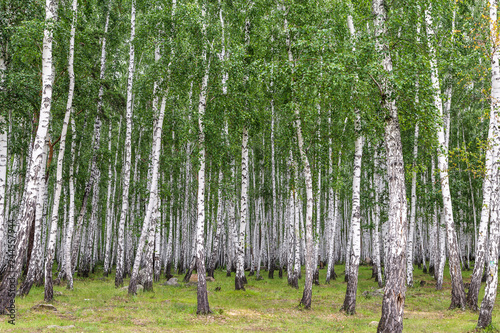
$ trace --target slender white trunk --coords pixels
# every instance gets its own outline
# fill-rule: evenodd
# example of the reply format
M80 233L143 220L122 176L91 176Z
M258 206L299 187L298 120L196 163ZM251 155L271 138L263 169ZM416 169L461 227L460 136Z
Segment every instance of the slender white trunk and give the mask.
M357 133L357 137L355 143L354 153L353 176L352 208L351 223L352 251L347 252L351 254L345 259L349 261L349 269L345 271L348 276L346 293L342 309L348 314L352 314L356 313L356 299L358 279L358 272L361 253L361 173L363 146L364 139L360 132L361 130L361 122L359 110L355 110L356 114L356 120L355 129ZM349 21L350 16L349 14L348 19ZM352 24L352 19L350 25Z
M490 32L492 45L491 70L491 97L490 128L493 136L488 138L493 140L491 149L493 162L491 171L487 170L487 176L484 181L491 176L489 181L491 186L490 213L490 230L489 251L488 255L489 261L487 271L487 277L485 291L485 296L482 301L478 321L478 328L485 328L491 325L492 317L492 313L496 299L498 282L498 247L500 239L500 218L499 214L500 204L500 171L499 167L500 147L499 148L500 140L498 136L498 110L500 106L500 51L498 48L498 28L497 21L498 1L494 0L490 2Z
M415 226L416 212L416 182L417 184L416 175L417 177L416 168L416 163L418 151L418 146L419 126L418 121L415 125L414 143L413 152L412 177L411 194L411 201L410 222L408 231L407 250L407 285L412 287L413 283L413 254L414 246L413 239Z
M223 175L222 170L219 170L218 180L218 184L217 201L218 202L217 209L217 222L216 233L215 238L213 244L213 250L211 254L208 272L208 276L213 278L214 274L215 266L217 261L217 257L219 250L219 244L221 243L221 239L223 228L223 208L222 187Z
M166 104L166 98L164 95L161 102L160 110L158 112L158 98L156 95L153 101L153 111L156 117L153 133L153 140L151 157L152 161L151 180L149 198L148 204L137 249L130 281L128 291L131 295L136 294L137 278L139 272L141 260L143 255L143 250L147 237L153 237L156 225L150 221L156 222L156 220L153 215L158 204L158 182L162 132L163 122ZM158 45L155 53L156 61L160 60L159 49ZM152 290L152 285L143 286L145 290ZM155 83L154 95L156 93L159 85ZM148 246L151 246L151 242L148 242Z
M286 176L288 186L289 196L289 203L287 209L288 226L287 231L287 243L288 251L287 272L288 284L295 287L293 283L294 277L294 254L295 232L294 234L295 226L295 192L296 190L294 185L292 185L290 174L291 173L287 173ZM295 166L293 159L292 153L290 150L290 156L288 164L289 169L294 169ZM294 170L294 176L297 172Z
M313 230L312 226L313 204L314 204L313 195L312 177L311 170L308 158L305 152L304 142L302 134L302 129L300 115L298 109L295 109L295 124L298 146L303 166L306 188L306 210L305 233L305 253L306 275L303 296L300 304L301 304L307 309L311 308L312 294L312 288L314 268L315 261L313 257L314 253L313 242Z
M113 220L111 216L112 211L111 204L111 198L112 186L111 188L112 180L112 160L111 156L112 142L112 123L111 118L109 122L108 137L108 150L110 155L108 168L108 184L107 189L106 212L106 229L105 248L104 271L103 273L106 277L109 273L109 263L111 247L111 236Z
M374 247L373 245L374 253L374 264L376 267L377 273L377 277L378 286L381 287L383 286L382 270L381 266L380 247L380 235L379 231L380 219L380 194L384 191L383 184L383 179L380 175L378 170L379 168L379 163L378 154L375 150L374 163L374 193L374 207L373 211L374 233Z
M300 259L300 249L301 245L300 242L301 234L300 236L301 213L300 209L301 203L299 189L298 185L299 181L298 172L298 166L294 159L293 161L294 177L295 182L294 195L294 250L294 277L293 286L298 289L298 280L300 277L301 270Z
M491 99L490 120L488 134L488 140L490 140L490 148L486 150L485 165L486 174L483 181L483 198L479 230L476 241L475 263L467 296L467 307L474 311L477 310L478 297L486 258L486 246L488 243L488 225L490 221L490 202L495 179L493 178L495 171L493 167L495 161L495 157L493 149L496 141L500 134L498 127L499 125L497 104L500 98L499 76L498 61L499 63L498 45L492 51L491 64L492 78ZM492 15L496 16L496 9L498 1L490 1L490 35L493 43L497 43L497 26L496 19L492 21Z
M271 226L270 230L272 230L272 240L270 243L271 252L270 255L270 267L268 277L270 278L274 278L273 273L274 273L276 256L276 252L278 248L277 239L277 231L276 227L278 222L277 211L277 200L275 162L275 154L274 131L274 123L275 119L274 110L274 102L275 101L271 100L271 163L271 175L272 197L272 215ZM271 235L271 231L269 234Z
M335 202L336 198L334 192L334 188L331 184L329 187L328 200L328 227L328 235L327 240L328 256L327 254L328 259L326 279L326 283L329 283L331 279L336 279L336 275L334 269L334 245L336 224L335 215ZM328 153L329 159L328 164L329 166L328 171L329 179L333 179L332 156L332 139L330 135L329 142L329 148ZM331 119L329 116L329 123L331 126ZM341 158L341 154L339 154L339 163Z
M5 217L7 213L8 215L8 210L5 210L5 201L6 191L7 177L8 151L7 147L8 133L7 129L3 129L3 131L0 131L0 250L4 254L6 235L6 228ZM0 54L0 91L2 90L3 76L4 67L3 62L2 56ZM0 115L0 123L3 124L4 122L4 117ZM3 257L0 261L0 267L4 266L3 265Z
M72 104L74 93L75 79L74 68L74 49L77 14L77 0L73 0L72 8L73 12L73 18L70 37L70 45L68 63L69 89L65 115L61 132L57 164L56 181L56 185L53 202L51 222L48 245L45 259L45 293L44 297L45 301L51 301L53 297L52 269L55 249L55 245L59 215L59 206L63 180L63 163L66 144L66 137L68 126L72 111Z
M458 307L465 309L465 292L462 278L457 238L454 227L454 220L449 182L448 165L448 146L447 142L449 137L446 133L443 125L438 125L438 133L437 133L439 145L438 158L438 168L440 173L441 183L441 190L443 198L443 205L449 253L449 260L450 272L452 283L452 296L450 309ZM443 104L440 95L440 90L439 79L436 56L436 51L432 42L434 36L433 21L429 9L425 9L425 14L427 35L428 37L427 41L430 53L431 80L434 93L434 104L445 124L448 122L443 116ZM449 122L446 130L449 132ZM450 95L447 100L450 102Z
M209 76L210 62L207 58L206 12L205 2L202 6L202 29L203 43L202 60L205 67L204 75L202 80L201 89L199 96L198 110L199 148L200 146L199 159L200 167L198 171L198 187L197 210L196 237L196 243L195 252L198 277L197 298L197 314L205 315L210 313L206 281L205 257L204 242L205 216L205 141L204 122L207 100L207 92Z
M241 189L240 212L240 222L238 242L236 249L237 253L236 258L236 265L235 288L237 290L245 290L244 285L246 283L246 279L244 271L244 253L245 231L247 220L248 198L248 179L249 175L248 170L248 131L244 126L242 133L242 151L241 174Z
M71 151L71 155L72 159L69 172L69 209L68 224L66 228L65 241L65 262L64 266L65 270L65 276L67 280L67 289L73 289L73 282L72 259L72 242L74 226L75 204L75 196L74 175L75 155L76 141L76 134L75 123L74 118L71 118L72 136Z
M131 27L128 72L127 94L126 117L125 156L125 161L123 169L122 192L122 205L118 229L117 260L115 282L115 287L123 286L124 260L125 249L124 246L124 233L125 221L129 211L129 192L130 180L131 158L131 139L132 123L133 101L132 94L134 71L134 61L135 51L134 47L135 29L135 17L136 13L135 4L135 0L132 0L131 13Z

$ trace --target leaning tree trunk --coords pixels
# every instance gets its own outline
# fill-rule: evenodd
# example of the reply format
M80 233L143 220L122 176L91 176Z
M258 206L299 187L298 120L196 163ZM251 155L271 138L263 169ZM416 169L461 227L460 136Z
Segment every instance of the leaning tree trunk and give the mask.
M382 306L382 313L377 330L379 332L403 332L403 315L406 289L405 280L405 254L407 235L407 207L405 181L405 174L397 105L392 97L393 91L387 79L382 78L382 106L386 111L385 140L387 164L389 209L388 213L389 237L387 256L385 260L386 283ZM375 32L377 39L376 48L383 54L382 65L385 73L391 76L393 68L388 44L378 38L386 39L387 31L386 24L387 16L385 0L373 0L372 7L374 16Z
M214 273L215 269L220 246L223 229L223 210L222 187L223 176L222 169L219 170L218 185L218 194L217 200L218 204L217 209L217 225L216 234L213 245L213 250L209 261L208 276L214 278ZM225 25L222 7L221 0L219 0L219 15L221 27L221 37L222 49L219 58L221 62L224 62L226 58L225 41ZM223 94L227 96L227 73L223 73L222 78L222 86Z
M480 311L477 328L485 328L491 325L493 308L496 300L498 281L498 248L500 233L500 222L499 218L500 198L500 177L499 162L500 152L498 135L494 135L491 150L493 151L492 155L493 163L488 173L492 176L490 180L491 191L490 212L490 234L489 251L488 255L489 259L485 292L485 295L481 304ZM491 102L490 127L493 133L498 133L498 123L496 119L496 115L500 106L500 51L497 46L498 44L498 31L497 20L498 0L495 0L490 3L490 32L493 45L491 63L491 71L492 75L491 80Z
M500 195L499 193L500 189L499 182L500 184L498 165L498 153L494 154L497 158L494 164L495 171L495 175L492 180L494 184L490 203L491 210L489 250L488 256L490 259L487 270L486 279L485 295L482 301L477 326L479 328L486 328L491 325L492 319L492 312L494 307L497 294L498 278L498 250L500 231L500 223L498 211L500 207ZM491 22L496 22L496 3L490 6L490 16L495 16L495 20ZM498 54L495 60L492 61L496 67L496 72L493 76L498 78ZM498 99L492 99L492 108L498 108ZM492 95L496 93L498 97L499 88L497 83L494 87L497 91L492 91ZM498 146L493 149L498 152ZM491 7L495 7L493 11Z
M137 247L134 263L128 290L129 295L133 295L136 294L137 280L144 248L146 241L152 232L154 235L155 228L150 228L150 224L154 226L156 220L154 214L159 202L158 193L159 162L160 158L162 132L166 101L166 96L162 97L161 105L158 111L158 96L156 95L158 91L158 83L155 81L154 88L154 93L155 97L153 101L153 111L157 119L155 119L153 133L153 140L151 157L152 163L150 190L149 199L140 237ZM160 50L158 44L155 49L155 60L157 63L160 59ZM145 286L145 290L148 289L152 289L152 284L150 288ZM152 245L148 242L148 247ZM150 258L145 259L150 261Z
M135 0L133 0L131 10L131 27L128 72L127 94L126 117L125 158L123 169L122 192L122 206L118 228L117 247L117 256L115 282L115 287L119 287L123 285L125 245L124 243L125 237L125 223L129 210L129 194L130 180L131 158L131 139L132 123L133 101L132 94L134 71L134 57L135 53L134 49L135 27L135 16L136 12L135 7Z
M475 255L475 263L467 296L467 307L474 311L477 310L478 297L485 263L486 249L486 245L488 241L488 223L490 219L490 199L492 192L494 171L493 166L494 160L493 149L493 145L486 151L485 166L486 174L483 181L483 200L481 213L481 217L477 239ZM499 76L499 56L498 47L495 47L492 52L491 65L492 76L491 80L492 84L491 92L492 96L491 101L490 119L488 135L488 139L497 141L498 136L500 135L498 127L498 101L500 97ZM497 41L497 30L496 19L492 21L492 16L497 16L496 9L498 5L498 1L494 0L490 5L490 34L493 41Z
M38 285L42 278L43 270L42 262L43 264L42 235L43 214L44 206L44 197L47 193L47 182L43 179L40 184L39 193L37 200L34 224L32 228L33 237L30 236L30 241L32 245L29 251L27 260L28 270L25 278L19 289L18 293L20 296L24 296L28 295L34 283ZM46 138L44 149L44 155L42 161L42 167L39 174L45 175L47 156L47 149L50 141Z
M459 307L465 309L465 294L460 265L459 252L456 233L454 227L454 222L448 172L448 149L445 137L445 132L444 125L439 125L437 134L439 143L438 160L438 168L440 173L441 183L441 190L443 198L443 205L447 235L449 255L449 263L452 286L452 296L450 310ZM431 79L434 92L434 103L440 117L443 118L443 107L440 95L440 89L439 80L436 57L436 52L432 43L434 32L432 27L433 21L429 9L426 9L425 14L428 40L427 40L430 53Z
M54 74L53 70L52 49L53 31L57 8L57 1L46 0L45 5L45 25L42 50L42 80L41 105L38 120L38 126L34 140L29 166L25 183L22 205L18 215L17 224L18 229L15 244L9 244L8 253L10 259L7 271L3 277L0 287L0 313L5 313L6 307L15 311L14 304L15 293L11 292L12 288L16 289L17 281L21 273L23 261L26 253L27 244L27 239L29 227L34 219L38 194L39 182L43 181L43 176L40 172L42 165L44 145L49 125L52 101L53 81Z

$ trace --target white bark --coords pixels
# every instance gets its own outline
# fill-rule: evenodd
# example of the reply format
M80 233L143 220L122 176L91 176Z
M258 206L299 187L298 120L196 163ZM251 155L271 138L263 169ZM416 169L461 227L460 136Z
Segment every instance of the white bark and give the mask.
M385 0L373 0L372 7L374 19L376 42L376 48L381 58L381 64L385 73L382 78L381 95L381 103L386 112L385 139L387 162L388 195L389 199L388 223L389 229L389 247L385 261L386 283L382 306L382 315L377 330L379 332L403 332L403 317L406 287L405 282L405 254L407 235L407 207L405 181L405 174L400 130L399 126L398 111L393 95L393 90L385 75L390 76L393 71L392 59L389 46L385 39L387 35L387 4Z
M242 133L242 151L241 174L241 189L240 212L240 222L238 242L236 249L237 253L236 258L236 274L235 281L236 290L243 289L244 291L244 285L246 281L244 270L244 253L245 231L247 220L248 198L248 148L248 131L244 126Z
M202 81L199 97L198 110L199 147L200 145L199 159L200 167L198 171L198 187L197 210L196 237L195 256L196 254L196 264L198 275L197 300L197 314L207 314L211 312L209 308L206 279L204 240L205 218L205 145L204 119L207 101L207 92L209 76L210 62L207 57L206 24L206 12L205 3L202 6L202 32L204 44L202 54L202 58L205 69L204 75Z
M491 99L490 120L488 133L488 137L491 147L486 150L485 163L485 168L486 174L483 181L483 199L478 233L475 245L476 249L475 254L475 263L470 286L467 296L467 307L473 310L477 310L478 297L486 258L486 246L488 242L488 225L490 221L490 203L494 181L494 170L493 166L495 157L493 149L495 143L499 143L497 139L500 135L498 127L499 125L497 104L500 97L500 90L498 62L499 62L498 45L494 44L494 49L492 50L491 65L492 76L491 81L492 86L491 91ZM490 37L493 42L497 42L497 25L496 20L491 20L492 15L497 15L495 11L499 1L490 2Z
M412 179L411 192L411 201L410 222L408 231L407 250L407 285L412 287L413 283L413 254L414 246L413 239L415 226L416 212L416 175L417 177L416 168L416 163L418 151L419 123L418 125L418 121L415 125L414 143L413 152Z
M452 283L452 298L450 307L451 309L456 307L465 308L465 292L462 277L457 239L454 226L453 212L449 182L448 165L448 145L447 143L449 136L445 134L445 129L443 125L439 125L437 134L439 143L438 158L438 168L440 173L441 183L441 190L443 198L443 204L449 253L449 260L450 272ZM428 7L425 11L427 38L430 55L431 79L434 92L434 104L445 124L448 122L443 116L443 104L440 95L441 89L440 89L436 55L436 51L432 42L434 35L433 26L433 21ZM449 132L449 122L446 131ZM452 101L448 96L448 102Z
M335 212L335 203L336 197L334 191L333 184L329 184L328 203L328 220L327 218L328 226L327 248L328 253L327 255L328 259L326 279L326 283L329 283L330 280L336 278L334 274L334 245L336 225ZM329 167L328 170L329 180L333 179L332 156L332 140L331 135L329 139L328 162ZM331 126L331 119L329 116L329 123ZM341 159L341 154L339 154L339 163Z
M383 179L380 175L378 171L379 166L378 155L377 151L375 151L374 162L374 180L373 178L374 185L374 202L375 206L373 210L374 234L374 247L373 245L374 253L374 264L377 269L377 280L379 287L383 286L382 270L381 266L380 247L380 236L379 232L380 218L380 195L383 191Z
M349 314L355 314L356 298L358 279L358 272L361 253L361 192L361 172L362 158L364 139L361 133L361 124L360 111L356 109L355 112L356 117L355 128L357 136L355 142L354 154L353 175L352 209L351 218L351 223L352 251L346 261L349 260L349 270L345 270L348 276L346 294L342 309ZM356 38L352 17L349 13L347 19L352 41ZM352 50L355 51L354 45Z
M19 216L17 220L18 230L15 246L9 246L8 253L12 253L15 259L8 262L8 271L3 278L0 289L0 308L4 309L11 304L15 296L9 293L9 281L17 281L21 273L24 256L26 252L28 231L34 216L38 194L39 182L42 181L43 175L39 173L42 166L44 145L49 125L52 101L53 81L54 74L52 56L52 48L54 21L56 15L57 3L53 0L46 0L45 5L45 24L42 52L42 83L41 104L36 135L34 139L32 152L26 178L24 196Z
M310 308L312 299L312 286L315 260L314 259L312 220L313 216L313 203L314 205L313 194L312 177L311 170L308 158L305 152L304 142L302 134L302 129L300 115L298 109L295 109L295 125L297 137L297 142L303 166L306 188L306 210L305 233L305 242L306 276L304 290L301 304L306 308Z
M63 121L63 125L60 138L56 176L56 185L53 202L51 222L45 265L45 301L51 301L53 298L52 271L55 248L55 244L59 214L59 208L63 179L63 163L66 144L66 137L68 126L72 111L72 105L74 93L75 80L74 67L74 51L76 27L77 15L77 0L73 0L72 6L73 14L73 18L70 35L70 42L68 62L69 89L65 115Z
M358 272L361 253L361 174L362 158L364 139L360 132L361 130L360 117L359 110L356 110L356 119L355 128L357 133L357 137L355 141L354 153L353 176L352 208L351 219L351 227L352 249L349 256L345 259L349 261L349 269L345 271L348 276L346 294L343 306L343 310L350 314L354 314L356 311L356 299L358 279ZM349 21L350 16L349 14L348 19ZM350 25L352 24L352 19Z
M496 299L498 282L498 247L500 239L500 218L499 214L500 204L500 172L499 168L500 146L499 148L500 140L498 136L498 110L500 107L500 51L498 48L498 1L494 0L490 2L490 31L491 41L493 45L492 49L491 66L491 99L490 126L493 136L488 139L493 139L492 146L492 160L493 158L492 170L487 170L487 176L485 180L491 177L489 180L491 188L490 209L490 230L489 251L488 255L489 261L487 271L487 278L485 290L485 295L482 301L478 322L478 328L485 328L491 325L492 317L492 313Z
M0 252L5 253L5 248L6 232L5 217L8 212L5 208L6 185L7 183L7 171L8 157L7 159L8 152L7 148L8 133L7 128L4 128L3 131L0 131ZM0 91L2 90L3 76L4 67L3 62L2 56L0 54ZM0 124L4 124L5 120L3 116L0 116ZM4 259L0 259L0 267L3 266Z
M153 131L153 139L151 159L152 159L151 181L148 205L146 211L146 215L143 223L141 235L137 246L137 250L135 258L128 291L131 294L136 294L137 281L136 280L139 272L141 260L143 254L143 250L146 240L152 233L153 237L156 225L151 222L152 218L154 223L156 221L153 216L155 209L158 204L158 187L159 167L162 131L166 102L166 97L163 95L160 108L158 112L158 96L155 96L153 103L153 111L157 117ZM155 53L156 61L160 59L159 48L158 46ZM158 90L158 85L155 81L154 95ZM151 246L150 241L147 246Z
M132 123L133 101L132 94L134 71L134 61L135 51L134 47L135 29L135 19L136 13L135 4L135 0L132 0L131 15L131 27L129 57L127 90L126 121L125 152L125 160L123 169L122 192L122 205L118 229L117 260L115 282L116 287L123 285L124 259L124 232L125 222L129 209L129 192L130 180L131 158L131 139Z

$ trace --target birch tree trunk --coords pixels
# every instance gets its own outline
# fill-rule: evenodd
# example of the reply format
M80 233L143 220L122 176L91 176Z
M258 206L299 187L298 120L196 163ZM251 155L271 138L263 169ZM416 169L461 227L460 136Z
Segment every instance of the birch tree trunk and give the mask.
M374 184L375 188L374 199L375 206L373 210L374 234L374 238L375 238L373 247L374 251L374 265L377 271L376 276L379 288L383 288L383 283L381 263L380 250L380 236L379 232L380 218L380 194L383 190L383 180L378 171L379 164L378 155L377 151L375 151L374 162Z
M270 230L272 230L272 240L270 243L271 252L270 255L270 266L268 276L269 279L273 279L274 275L276 256L277 247L276 226L278 222L277 213L277 197L276 184L275 161L274 132L274 122L275 118L274 111L274 104L271 100L271 113L272 111L271 120L271 173L272 195L272 215L271 226ZM271 233L268 234L271 235Z
M248 201L248 130L244 126L242 134L242 143L241 182L242 183L241 188L240 215L240 224L239 235L237 245L235 285L235 290L245 290L244 285L247 283L244 271L244 252L245 230L247 217Z
M72 290L73 288L73 281L72 258L72 241L74 225L75 203L75 196L74 173L75 158L76 156L75 152L76 144L76 134L75 123L74 118L71 118L72 135L71 152L72 159L69 172L69 192L70 198L69 205L68 224L66 228L65 243L65 252L66 254L64 259L65 261L64 267L65 271L65 276L67 280L67 289Z
M30 235L30 241L32 245L31 251L28 255L27 261L28 269L25 280L24 280L19 289L19 293L22 297L28 295L34 283L39 284L39 281L42 281L42 259L43 255L42 244L43 231L42 228L43 220L44 198L47 191L47 183L44 178L39 184L39 194L37 199L35 216L33 230L34 228L33 239ZM40 175L45 175L47 160L47 150L49 143L48 137L46 137L42 162L42 167L40 171Z
M108 183L107 190L106 213L106 228L105 251L105 255L103 273L104 277L108 276L110 269L110 255L111 247L113 218L112 217L112 203L111 199L112 187L112 159L111 155L112 145L112 123L111 118L109 122L108 137L108 150L110 155L108 163ZM118 138L120 137L120 133L118 133ZM119 124L119 132L121 127Z
M57 4L56 0L45 0L45 23L42 52L42 80L41 105L38 120L38 126L34 140L29 166L25 183L25 187L22 204L17 221L17 232L15 244L8 243L8 255L12 258L8 263L7 270L3 277L0 287L0 313L5 313L6 308L15 310L14 305L14 299L16 294L12 289L16 289L17 281L21 273L23 261L26 252L27 244L27 233L35 215L36 206L38 195L39 182L43 181L43 176L40 172L42 166L44 145L49 125L51 110L54 70L53 69L52 47L54 22L56 16Z
M288 285L298 288L298 281L295 281L294 274L294 258L295 230L295 188L292 184L290 173L287 173L286 177L288 185L288 190L290 194L288 207L287 211L288 223L287 234L288 250L287 271L287 275ZM290 155L288 165L289 169L293 169L294 176L296 173L295 168L295 164L293 160L292 152L290 150Z
M134 47L135 29L135 17L136 13L135 4L135 0L132 0L131 13L131 27L128 72L127 94L126 117L125 155L125 160L123 168L122 193L122 205L119 224L118 226L117 249L117 257L115 283L115 287L119 287L123 285L124 265L124 259L125 251L124 244L125 236L124 232L125 225L125 221L129 211L129 192L130 180L131 158L131 139L132 123L133 101L132 94L134 71L134 61L135 51Z
M490 170L487 170L487 176L484 181L489 178L489 184L484 183L484 188L491 185L491 197L488 206L490 206L490 232L489 251L488 255L489 261L487 269L487 275L485 291L485 295L482 301L478 321L477 328L485 328L491 325L493 308L496 300L498 281L498 249L500 234L500 218L499 214L500 202L500 173L499 164L500 150L499 146L500 140L498 136L498 110L500 106L500 51L498 48L498 27L497 22L498 0L492 0L489 7L490 13L490 36L492 44L491 71L491 98L490 121L490 133L494 135L488 137L493 140L491 149L493 162Z
M8 136L8 132L6 128L0 133L0 249L1 253L5 253L5 250L7 235L6 221L5 217L9 211L8 208L6 211L5 200L6 193L7 175L8 155L7 142ZM3 60L0 55L0 91L2 90L3 74ZM0 267L4 266L5 259L2 255L2 259L0 259ZM4 117L0 115L0 123L4 123Z
M407 250L407 286L413 286L413 254L414 246L413 239L415 227L416 211L416 163L418 151L418 146L419 126L417 121L415 128L413 154L412 176L411 193L411 202L410 221L408 233Z
M452 293L450 309L458 307L465 309L465 294L460 265L459 251L457 241L457 237L455 232L448 172L448 147L444 127L440 124L437 135L439 143L438 160L438 168L440 173L443 201L449 253L449 260L450 272L452 283ZM434 91L434 104L441 117L443 117L443 107L440 92L439 80L436 57L436 52L432 43L434 33L432 25L433 21L429 9L425 9L426 27L428 39L427 41L430 53L431 80Z
M389 247L385 261L386 284L383 298L381 319L377 328L377 332L403 332L403 314L406 288L405 281L405 254L407 235L407 209L404 165L401 138L398 115L398 110L394 99L389 96L393 96L393 90L387 79L382 78L382 107L386 110L385 143L386 147L389 207L388 215L389 235ZM377 52L382 53L382 65L386 75L392 75L393 65L388 45L382 41L387 33L386 23L387 16L385 0L373 0L372 5L374 20Z
M490 202L492 194L492 189L494 185L494 172L496 172L493 167L495 157L492 145L490 149L486 150L485 165L486 174L483 181L483 199L479 229L477 237L475 256L475 262L470 285L467 295L467 307L476 312L477 310L478 297L486 258L486 246L488 242L488 224L490 220ZM498 127L498 102L500 98L499 73L499 60L498 45L494 44L491 60L491 71L492 75L491 82L492 86L491 91L491 107L489 119L490 119L488 134L488 140L493 141L497 141L498 136L500 135ZM497 26L496 19L492 18L497 16L496 9L498 5L498 0L490 1L490 37L492 42L497 43Z
M195 256L196 254L196 264L198 276L197 297L197 314L206 315L212 312L209 307L206 279L204 239L205 217L205 144L204 121L207 100L207 91L209 76L210 62L207 58L207 49L206 14L206 4L202 3L202 29L203 43L202 60L205 67L205 72L203 77L199 99L198 109L199 141L200 150L199 155L199 159L200 167L198 171L198 187L197 210L196 239Z
M219 174L218 190L217 195L218 199L217 212L217 222L216 233L213 245L213 250L211 254L207 276L214 278L214 273L217 260L217 255L219 251L219 245L221 241L222 232L223 228L223 211L222 188L223 173L220 169Z
M311 308L312 294L312 288L314 268L315 261L313 257L314 250L313 245L313 232L312 228L313 210L313 202L314 204L313 195L312 176L309 161L304 148L304 141L302 135L301 121L298 108L295 111L295 124L297 135L298 146L304 170L303 170L305 178L306 188L306 208L305 243L306 241L305 250L306 256L305 254L306 273L305 284L302 298L300 303L304 308L309 309Z
M346 293L342 309L348 314L356 314L356 298L358 279L358 274L361 251L361 192L360 188L361 184L361 172L362 158L364 139L361 133L361 123L360 112L357 108L355 111L356 116L355 129L357 136L355 142L354 154L353 175L352 209L351 222L352 251L346 261L349 259L349 270L345 270L348 276ZM351 15L348 15L347 20L352 39L356 38Z
M70 36L70 45L68 63L69 89L65 115L60 139L60 143L57 164L56 183L56 187L54 195L52 211L51 224L48 245L45 258L45 287L44 300L47 302L53 300L53 292L52 271L55 249L55 244L59 215L59 206L63 180L63 164L66 141L67 130L72 111L72 104L74 93L75 79L74 68L74 52L75 36L77 16L77 0L73 0L72 7L73 13L73 17Z
M11 121L9 121L9 127L0 132L0 252L5 253L6 228L5 221L9 206L7 200L7 210L5 205L6 201L5 200L7 180L8 154L8 133L12 133L11 126L12 128ZM4 81L4 74L6 67L3 52L0 50L0 92L4 89L3 85ZM2 124L6 122L4 116L0 114L0 123ZM0 267L3 267L5 261L3 257L0 261Z
M219 170L218 185L218 201L217 212L217 224L216 235L214 240L213 249L210 259L208 271L207 276L214 278L214 273L216 265L218 252L219 252L219 244L221 243L221 239L223 230L223 206L222 187L223 175L222 170ZM219 7L219 16L221 27L221 39L222 49L219 55L220 62L224 62L226 60L225 37L225 25L222 7L221 0L218 1ZM222 73L222 86L223 94L226 95L227 93L227 73Z
M162 132L164 116L166 104L166 97L163 93L160 109L158 111L158 102L159 98L157 95L159 87L158 86L158 82L155 82L153 92L154 96L152 108L156 118L154 123L152 151L151 155L152 165L149 199L138 245L128 290L129 295L133 295L136 294L137 284L137 279L140 267L141 260L143 256L143 249L146 241L152 232L154 236L155 228L155 223L151 223L156 221L155 211L157 208L159 202L158 195L158 187L159 169L161 145ZM160 50L158 44L155 49L155 60L157 63L160 59ZM152 283L151 286L144 286L144 290L152 290ZM151 246L151 242L148 242L148 247ZM150 224L152 224L153 228L150 228ZM146 257L147 260L151 259Z
M349 269L345 271L348 276L346 293L343 305L342 310L351 315L356 313L356 300L359 264L361 252L361 197L360 189L361 183L361 171L363 147L364 139L360 132L361 130L361 122L359 110L355 110L356 114L356 120L355 129L357 133L357 137L355 143L354 154L353 177L352 207L351 222L352 251L349 250L350 254L346 261L349 260ZM348 19L350 21L350 25L352 25L352 19L349 14Z
M329 283L331 279L335 280L337 276L336 275L334 267L334 245L336 225L337 220L335 218L335 208L339 209L335 205L337 198L338 197L334 194L334 190L332 184L329 185L328 204L328 225L329 231L327 240L328 256L327 270L326 279L326 283ZM332 156L332 140L330 135L329 142L329 148L328 153L329 159L328 166L329 164L328 172L330 180L333 179ZM331 126L331 119L329 116L329 123ZM339 163L341 158L341 154L339 154Z

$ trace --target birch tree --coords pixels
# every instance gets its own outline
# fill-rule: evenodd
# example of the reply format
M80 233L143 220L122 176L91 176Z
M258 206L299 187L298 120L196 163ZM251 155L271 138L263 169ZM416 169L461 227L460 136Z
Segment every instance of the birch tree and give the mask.
M206 279L205 258L204 239L205 217L205 144L204 119L207 101L207 92L209 76L210 62L207 58L207 49L206 5L203 1L201 10L202 30L203 42L202 59L205 69L199 96L198 111L198 128L199 132L198 141L200 150L199 155L199 159L200 167L198 171L198 186L197 209L196 238L196 245L195 249L196 257L196 264L198 276L197 299L197 314L206 315L212 312L209 307Z
M117 249L117 257L115 283L115 288L123 285L124 264L125 246L124 242L125 238L125 223L129 210L129 192L130 180L131 158L131 144L132 124L133 102L133 94L134 64L135 50L134 46L135 30L135 19L136 15L135 0L132 0L131 7L131 28L130 39L128 72L127 91L126 120L125 151L125 157L122 182L122 204L120 218L118 226Z
M42 166L44 145L49 125L52 101L53 83L53 55L52 55L54 20L56 16L57 4L55 0L46 0L45 5L45 27L43 37L42 60L42 91L40 111L38 119L38 127L34 138L27 177L25 181L25 187L23 196L23 200L19 216L16 222L18 228L16 237L15 246L8 246L8 252L11 256L8 262L8 269L2 280L0 287L0 307L2 314L7 307L11 307L14 303L15 294L12 290L11 281L15 281L16 286L19 277L21 273L23 261L27 246L27 231L29 230L35 213L38 194L39 183L43 180L43 176L40 172Z
M481 304L477 327L481 329L487 328L492 323L492 313L496 298L498 283L498 249L500 238L500 218L499 214L500 204L500 171L499 167L500 147L500 139L498 135L498 110L500 106L500 57L498 29L498 1L494 0L489 4L490 24L490 36L492 45L491 70L491 92L490 131L495 133L491 139L493 139L491 150L492 150L491 156L493 160L491 170L487 170L487 176L492 178L488 181L492 184L483 184L486 186L491 186L490 211L490 228L489 247L486 284L484 297Z
M406 288L405 281L405 254L407 234L407 207L403 154L397 106L395 102L391 85L387 78L382 78L381 105L386 114L385 129L385 145L387 164L387 174L389 193L389 209L388 214L389 238L387 255L385 261L386 284L382 304L382 315L378 325L377 332L403 332L403 314ZM392 59L387 42L384 40L387 34L386 22L387 18L387 3L383 0L373 0L372 4L377 52L381 60L381 64L386 75L391 75L393 68Z
M458 307L465 309L465 292L461 273L459 253L456 234L454 227L453 212L449 183L448 168L448 147L445 138L445 130L444 125L439 125L437 134L439 143L438 158L438 165L441 181L441 187L443 199L443 207L446 226L446 230L449 253L449 257L450 273L452 281L452 296L450 309ZM432 86L434 90L434 104L439 114L443 119L443 104L440 95L440 89L435 49L433 45L433 38L434 34L433 25L433 21L429 9L425 9L426 27L428 39L427 41L430 53L430 62Z

